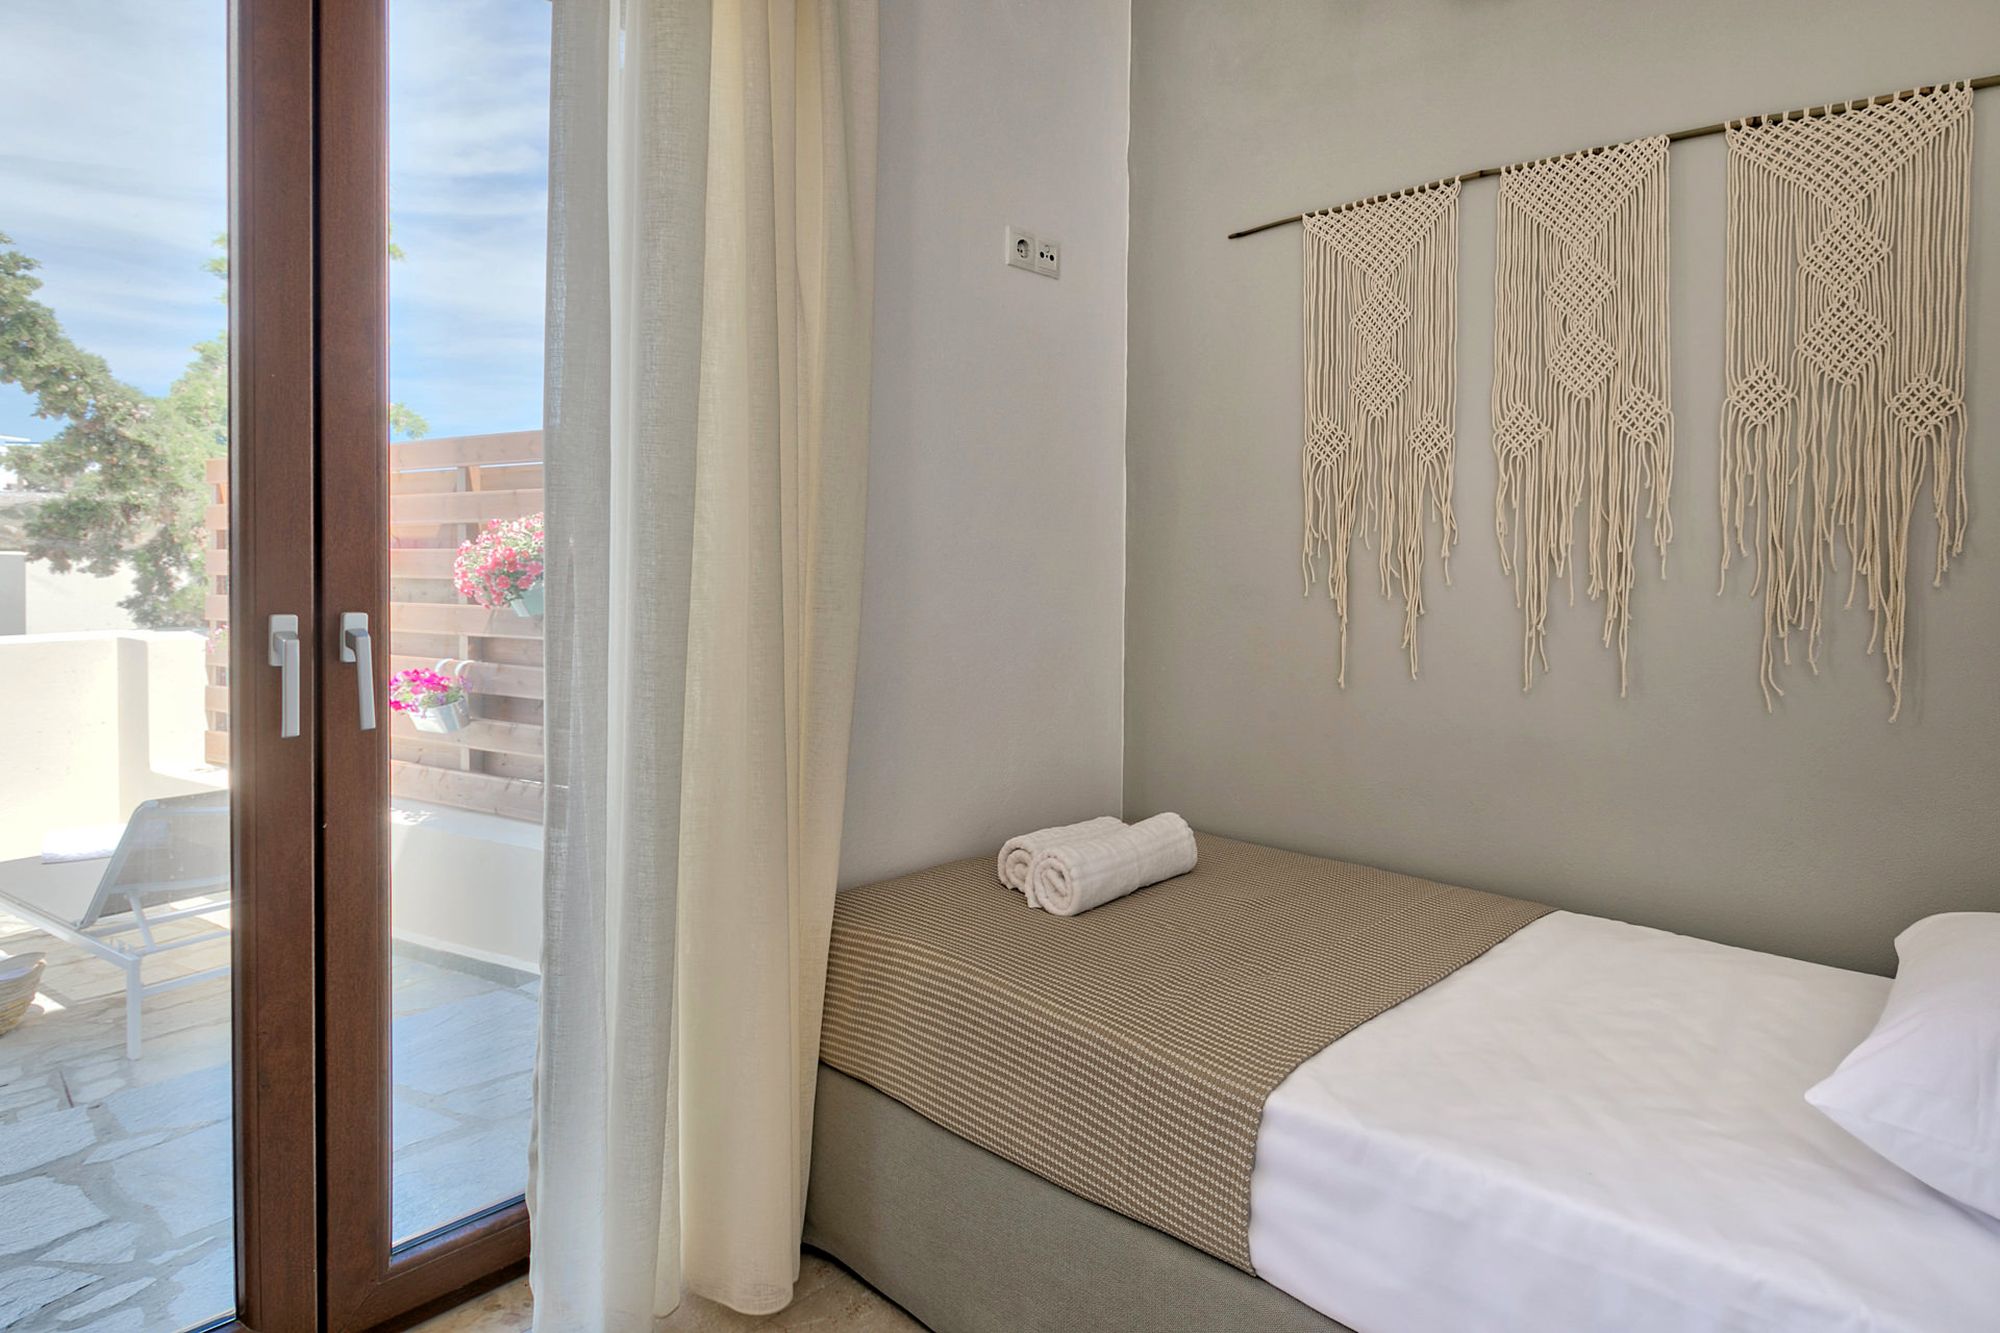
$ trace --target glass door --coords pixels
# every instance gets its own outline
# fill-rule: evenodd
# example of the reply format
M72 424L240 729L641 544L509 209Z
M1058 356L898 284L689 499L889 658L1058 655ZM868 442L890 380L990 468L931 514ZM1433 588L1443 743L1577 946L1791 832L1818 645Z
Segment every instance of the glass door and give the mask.
M311 1328L319 1302L313 1267L276 1261L317 1248L313 992L315 740L301 713L313 690L311 201L311 30L297 7L259 0L162 5L18 0L0 18L8 57L0 145L0 1164L0 1327L180 1331L240 1318L262 1329Z
M538 1016L542 857L541 387L551 6L544 0L355 0L321 6L322 116L338 129L321 151L321 632L343 647L323 664L326 1093L330 1328L359 1330L525 1259L528 1140Z

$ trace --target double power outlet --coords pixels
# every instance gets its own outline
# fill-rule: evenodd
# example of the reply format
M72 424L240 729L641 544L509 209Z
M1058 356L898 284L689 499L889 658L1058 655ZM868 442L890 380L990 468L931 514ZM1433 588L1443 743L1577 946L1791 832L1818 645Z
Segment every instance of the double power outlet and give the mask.
M1020 227L1009 225L1006 230L1006 263L1011 266L1052 278L1060 278L1061 260L1060 243L1050 238L1038 238Z

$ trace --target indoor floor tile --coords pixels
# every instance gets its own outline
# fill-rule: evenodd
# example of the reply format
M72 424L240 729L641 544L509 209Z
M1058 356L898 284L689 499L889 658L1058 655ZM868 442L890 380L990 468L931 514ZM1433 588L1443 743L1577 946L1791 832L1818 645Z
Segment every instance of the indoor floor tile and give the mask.
M691 1298L661 1327L669 1333L734 1333L738 1330L763 1330L767 1333L921 1333L922 1326L844 1269L810 1252L803 1257L795 1300L786 1310L770 1316L746 1316L699 1298ZM512 1282L419 1326L415 1333L525 1333L532 1325L532 1301L525 1277Z

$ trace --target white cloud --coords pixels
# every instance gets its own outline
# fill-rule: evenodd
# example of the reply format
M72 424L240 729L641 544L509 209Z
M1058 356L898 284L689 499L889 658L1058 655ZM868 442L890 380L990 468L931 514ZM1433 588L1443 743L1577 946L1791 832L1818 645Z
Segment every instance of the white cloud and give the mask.
M56 310L74 339L107 358L115 372L150 391L161 392L186 363L189 346L223 327L215 281L201 270L227 217L226 5L113 0L82 6L62 0L10 0L5 15L8 55L0 130L0 231L41 264L42 300ZM24 432L1 410L0 429L43 435L48 425Z
M203 271L212 237L226 227L226 3L222 0L93 0L8 0L4 115L0 115L0 231L42 263L43 293L79 343L106 356L116 372L149 391L162 392L187 361L190 346L223 326L215 281ZM395 238L409 258L391 269L393 393L429 417L441 434L539 425L540 407L550 5L547 0L397 0L391 7L390 195ZM43 435L18 392L0 385L0 433Z

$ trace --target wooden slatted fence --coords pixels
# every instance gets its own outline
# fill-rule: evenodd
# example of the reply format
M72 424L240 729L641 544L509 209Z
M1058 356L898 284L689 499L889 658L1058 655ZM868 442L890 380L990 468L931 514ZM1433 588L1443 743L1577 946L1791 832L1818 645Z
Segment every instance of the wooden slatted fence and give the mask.
M457 734L419 733L406 717L381 708L390 737L391 791L409 799L532 821L542 818L543 633L541 620L475 606L457 593L451 577L456 548L492 519L512 519L542 512L542 432L528 431L391 443L387 448L390 473L390 605L387 672L435 665L446 658L463 662L476 722ZM207 619L213 631L228 621L228 487L226 459L207 464ZM211 763L228 762L227 653L210 634L207 754Z

